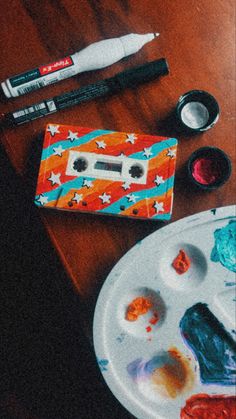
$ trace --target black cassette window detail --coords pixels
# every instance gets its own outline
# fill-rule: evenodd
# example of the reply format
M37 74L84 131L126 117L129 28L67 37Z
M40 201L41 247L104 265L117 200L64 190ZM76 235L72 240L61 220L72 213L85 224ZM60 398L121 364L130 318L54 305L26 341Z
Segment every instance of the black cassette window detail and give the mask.
M107 171L121 173L122 169L122 165L121 163L117 163L106 161L97 161L95 164L94 168L98 170L102 170Z

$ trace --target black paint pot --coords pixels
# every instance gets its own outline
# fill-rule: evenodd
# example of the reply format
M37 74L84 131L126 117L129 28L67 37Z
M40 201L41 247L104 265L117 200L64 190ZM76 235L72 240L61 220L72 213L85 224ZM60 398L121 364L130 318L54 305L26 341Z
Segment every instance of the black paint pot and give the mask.
M179 124L183 130L192 133L196 133L203 132L209 129L214 126L217 121L219 117L219 106L216 100L213 96L206 92L201 90L193 90L186 93L179 98L176 108L176 114Z

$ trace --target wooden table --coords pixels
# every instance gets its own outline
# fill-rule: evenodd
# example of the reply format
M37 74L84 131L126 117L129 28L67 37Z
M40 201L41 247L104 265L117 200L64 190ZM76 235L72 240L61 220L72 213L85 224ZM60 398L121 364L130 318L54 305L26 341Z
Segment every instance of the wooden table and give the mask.
M167 0L97 0L71 0L51 1L16 0L12 3L2 1L0 21L1 35L1 80L73 53L96 41L131 33L160 32L160 37L146 45L136 54L105 69L82 74L49 87L19 98L1 101L1 113L9 112L38 101L114 75L120 71L163 57L169 61L170 75L142 86L135 90L127 90L109 98L95 100L16 128L2 128L1 140L16 171L28 185L28 163L33 160L35 146L47 123L69 124L131 132L177 136L179 142L173 213L172 221L211 208L232 204L235 197L233 193L234 175L224 186L212 192L194 191L185 176L184 167L191 152L204 145L212 145L221 148L235 161L235 114L234 4L233 0L181 0L177 1ZM76 290L89 308L108 273L120 258L138 241L161 226L160 222L143 221L56 211L49 211L42 209L39 213L51 239ZM192 89L203 89L213 94L220 104L221 112L219 121L214 128L199 136L186 136L178 134L170 116L180 95ZM35 167L40 163L37 159Z

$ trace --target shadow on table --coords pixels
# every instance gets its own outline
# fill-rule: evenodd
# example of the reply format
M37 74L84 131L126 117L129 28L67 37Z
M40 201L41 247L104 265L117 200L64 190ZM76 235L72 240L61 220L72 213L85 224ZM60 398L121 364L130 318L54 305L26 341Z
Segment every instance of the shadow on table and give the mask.
M181 141L187 140L194 137L198 137L203 135L202 133L196 132L191 132L185 131L178 120L176 116L176 111L174 107L163 119L158 120L157 124L156 129L159 135L165 136L173 138L174 137L178 138L181 137Z
M37 209L32 205L31 194L25 193L25 188L8 163L1 148L0 157L1 177L0 181L1 241L0 263L1 287L0 295L1 341L2 354L1 358L0 419L10 418L15 419L77 419L90 418L107 419L111 417L119 419L132 417L114 398L105 384L97 366L93 349L85 338L81 329L80 316L81 305L78 297L70 286L63 269L39 221Z

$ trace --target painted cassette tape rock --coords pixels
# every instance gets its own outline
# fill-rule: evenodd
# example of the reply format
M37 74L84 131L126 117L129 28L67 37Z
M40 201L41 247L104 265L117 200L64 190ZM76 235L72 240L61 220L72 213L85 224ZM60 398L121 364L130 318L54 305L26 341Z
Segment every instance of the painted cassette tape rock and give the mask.
M48 124L46 129L36 192L35 201L37 206L66 210L89 212L132 217L167 220L171 218L174 179L176 160L177 140L173 138L162 137L81 127L69 126L54 124Z

